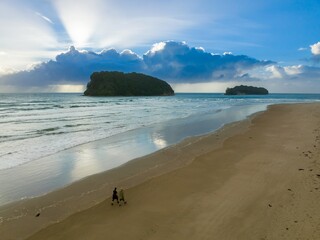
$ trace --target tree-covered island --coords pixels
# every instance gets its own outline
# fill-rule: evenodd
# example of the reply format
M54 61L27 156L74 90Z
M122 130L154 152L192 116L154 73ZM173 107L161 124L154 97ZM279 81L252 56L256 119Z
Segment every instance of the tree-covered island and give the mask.
M169 96L174 95L174 91L168 83L164 81L154 77L139 73L126 73L115 71L103 71L101 72L95 72L91 74L89 83L87 84L87 88L84 93L85 96Z
M240 86L236 86L232 88L227 88L225 94L226 95L265 95L269 94L268 90L262 87L257 87L241 85Z

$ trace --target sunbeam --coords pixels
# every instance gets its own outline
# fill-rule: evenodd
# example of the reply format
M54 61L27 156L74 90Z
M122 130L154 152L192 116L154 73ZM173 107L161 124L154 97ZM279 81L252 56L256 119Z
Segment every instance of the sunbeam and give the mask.
M91 0L90 2L86 0L78 0L77 2L70 0L59 0L55 1L52 1L64 25L67 32L73 43L77 47L86 47L89 41L97 30L99 23L102 19L103 10L103 1L99 0Z
M129 47L143 43L155 41L160 38L173 38L183 30L200 22L197 20L188 20L192 14L192 8L188 5L182 6L176 1L172 1L168 4L161 3L147 4L139 0L134 2L135 6L144 5L143 10L135 7L130 3L119 1L110 1L94 0L90 1L82 0L75 2L71 0L58 0L53 3L64 26L72 42L77 48L90 47L94 48L117 47ZM183 14L176 13L183 10Z

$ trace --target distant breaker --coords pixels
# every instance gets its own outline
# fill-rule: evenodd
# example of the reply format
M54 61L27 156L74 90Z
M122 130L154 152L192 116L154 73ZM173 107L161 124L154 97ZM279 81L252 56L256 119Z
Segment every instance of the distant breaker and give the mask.
M162 80L144 74L138 73L126 73L114 71L104 71L100 72L96 72L92 73L90 77L91 81L87 84L87 88L84 93L85 96L169 96L174 95L174 91L168 83Z
M268 90L262 87L257 87L241 85L240 86L236 86L233 88L227 88L225 94L226 95L265 95L269 94Z

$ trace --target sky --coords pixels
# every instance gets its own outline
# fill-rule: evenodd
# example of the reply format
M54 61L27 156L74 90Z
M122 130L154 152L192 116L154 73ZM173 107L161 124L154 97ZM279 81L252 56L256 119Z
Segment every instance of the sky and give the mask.
M320 0L196 0L133 0L0 0L0 92L80 92L84 90L93 71L109 71L140 72L160 78L170 83L176 92L224 92L226 88L241 84L267 87L270 92L309 93L320 93Z

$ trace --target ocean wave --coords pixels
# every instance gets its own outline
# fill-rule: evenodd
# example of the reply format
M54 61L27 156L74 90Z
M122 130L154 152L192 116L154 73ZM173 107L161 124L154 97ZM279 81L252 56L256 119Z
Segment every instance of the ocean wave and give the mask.
M70 128L76 127L90 125L88 124L68 124L63 127Z
M90 108L98 106L93 104L89 105L88 104L84 105L72 105L68 108Z
M64 106L58 105L53 105L54 108L64 108Z
M54 135L59 135L69 133L67 132L50 132L43 134L47 136Z
M22 136L11 136L7 138L3 139L0 139L0 143L11 142L17 141L15 142L26 140L37 138L39 137L39 135L29 134L25 134Z
M46 110L53 109L55 108L51 107L47 106L49 107L20 107L8 108L5 110L9 112L7 113L15 113L20 111L24 112L22 111L33 111Z
M13 136L7 135L3 135L5 136L0 136L0 139L6 139L11 137Z
M59 127L50 127L52 128L48 128L35 131L40 134L48 132L56 131L57 130L61 128Z
M68 134L83 132L91 131L93 129L82 129L80 130L73 131L69 131L53 132L49 132L44 134L44 135L49 136L55 135Z

